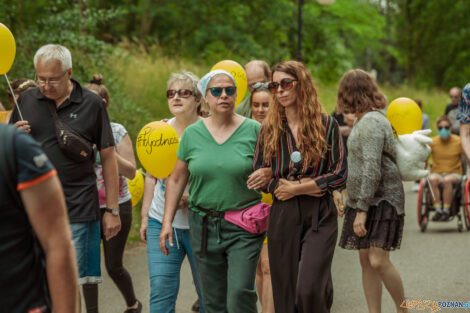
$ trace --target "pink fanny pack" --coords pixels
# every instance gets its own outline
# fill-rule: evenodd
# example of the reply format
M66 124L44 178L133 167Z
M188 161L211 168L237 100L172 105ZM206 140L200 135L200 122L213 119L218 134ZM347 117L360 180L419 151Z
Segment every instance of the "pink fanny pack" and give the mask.
M246 230L251 233L256 234L260 234L267 231L268 227L270 210L271 206L267 204L263 203L259 203L252 206L239 210L235 211L231 211L225 212L224 216L225 220L234 224Z

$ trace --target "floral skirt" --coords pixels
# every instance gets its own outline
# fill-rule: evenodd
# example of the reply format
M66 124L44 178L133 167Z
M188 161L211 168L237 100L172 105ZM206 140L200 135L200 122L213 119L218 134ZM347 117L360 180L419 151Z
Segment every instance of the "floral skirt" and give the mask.
M353 226L356 215L356 210L349 207L346 208L342 232L339 244L340 247L352 250L367 249L371 247L381 248L388 251L394 250L400 248L403 233L404 223L404 215L398 215L396 210L392 205L385 201L381 201L377 206L370 206L367 214L366 227L367 233L365 237L359 238L354 232Z

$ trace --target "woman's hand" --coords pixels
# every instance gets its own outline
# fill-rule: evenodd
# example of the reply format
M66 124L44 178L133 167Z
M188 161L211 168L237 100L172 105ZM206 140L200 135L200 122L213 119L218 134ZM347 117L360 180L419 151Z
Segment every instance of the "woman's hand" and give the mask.
M178 204L177 210L178 208L178 210L182 209L187 208L189 204L188 200L189 196L189 194L183 194Z
M354 233L359 237L361 238L365 236L366 236L367 232L365 225L367 218L367 212L365 212L357 210L356 217L353 224Z
M166 243L167 239L169 244L172 248L173 244L173 234L172 225L169 223L164 222L166 223L162 223L162 228L159 237L159 245L160 249L164 255L168 256L169 255L169 251L166 245Z
M148 222L148 218L142 218L141 222L140 233L140 237L142 242L147 243L147 236Z
M266 188L269 182L272 177L273 173L271 168L261 168L255 171L248 177L247 184L248 189L261 190Z
M333 199L336 207L338 216L343 217L344 213L344 211L343 198L342 193L337 190L334 190L332 196L333 194Z
M288 200L296 196L295 189L295 185L300 183L297 182L299 181L293 182L289 181L285 179L280 179L277 187L274 192L275 197L279 200L284 201Z

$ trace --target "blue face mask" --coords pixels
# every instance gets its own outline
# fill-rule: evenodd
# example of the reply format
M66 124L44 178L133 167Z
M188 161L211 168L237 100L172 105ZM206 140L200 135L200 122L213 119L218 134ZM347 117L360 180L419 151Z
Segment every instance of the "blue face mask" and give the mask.
M450 129L444 128L442 128L438 130L438 135L443 139L447 139L450 135L451 134Z

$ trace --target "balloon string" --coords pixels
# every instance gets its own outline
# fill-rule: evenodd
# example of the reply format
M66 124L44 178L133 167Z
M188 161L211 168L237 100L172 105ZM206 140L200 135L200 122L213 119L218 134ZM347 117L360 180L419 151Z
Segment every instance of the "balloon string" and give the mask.
M4 75L6 79L8 85L11 93L11 95L14 101L16 109L17 109L20 117L21 122L22 121L24 120L20 109L19 107L14 93L9 80L6 73Z

